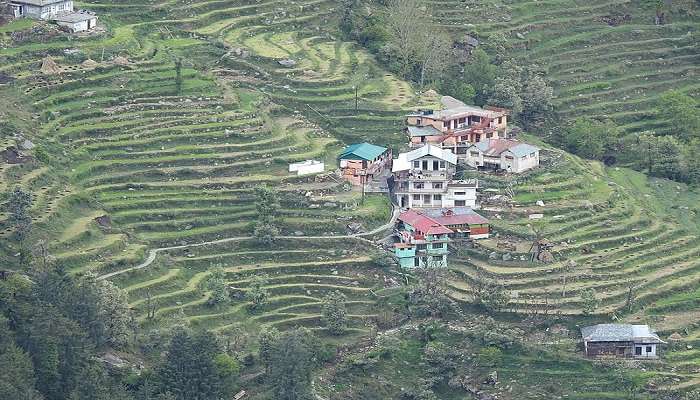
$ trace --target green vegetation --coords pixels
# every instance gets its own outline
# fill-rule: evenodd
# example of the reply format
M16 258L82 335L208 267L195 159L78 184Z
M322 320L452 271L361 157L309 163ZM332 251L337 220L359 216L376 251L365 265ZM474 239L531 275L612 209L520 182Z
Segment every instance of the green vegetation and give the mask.
M504 193L512 187L517 206L487 212L499 236L453 256L452 276L410 276L399 273L364 239L344 237L353 221L370 230L387 222L392 209L384 195L362 195L330 175L300 178L287 172L287 163L308 159L321 159L332 169L340 146L365 140L399 149L404 145L402 115L409 109L434 106L438 99L385 70L379 44L388 40L377 14L366 16L360 35L338 40L333 18L345 18L336 2L142 1L97 1L81 4L99 13L106 33L69 39L63 34L40 37L28 28L47 25L23 20L0 27L0 72L17 79L0 87L1 149L18 144L13 135L19 134L36 144L27 163L0 165L3 212L0 221L0 260L4 269L19 272L0 284L0 340L0 381L11 373L17 387L0 387L0 398L59 399L200 398L227 396L244 387L252 398L301 398L311 392L334 398L465 398L465 385L480 384L496 370L502 385L482 389L512 399L577 398L651 398L638 382L650 382L671 393L697 388L696 366L700 332L697 320L699 226L697 189L580 159L528 138L546 148L542 168L519 178L482 176L482 188ZM432 2L444 32L460 33L475 30L483 44L454 86L437 82L436 55L422 51L410 77L465 100L521 103L521 117L534 123L553 106L563 118L591 117L571 128L586 140L588 131L671 133L671 120L656 114L662 91L679 89L660 100L674 110L691 111L694 103L676 93L695 95L695 22L676 6L670 23L654 27L636 7L630 23L612 27L593 21L611 8L624 12L633 3L581 3L559 0L546 3ZM573 344L577 325L612 318L650 322L664 334L679 331L684 340L648 371L617 371L613 366L583 360ZM97 364L92 356L112 350L144 370L138 377ZM555 244L552 264L531 264L526 250L538 234ZM571 143L602 159L617 150L575 137ZM494 241L510 239L526 249L505 261ZM52 76L39 73L40 61L49 54L63 71ZM597 306L583 319L589 290L595 290ZM568 325L571 333L541 337L552 326ZM696 120L690 118L682 140L692 140ZM487 93L490 83L501 82L502 92ZM530 213L544 213L541 224L528 219ZM627 299L630 282L636 288L632 305ZM638 160L621 160L639 169ZM99 65L81 64L89 57Z

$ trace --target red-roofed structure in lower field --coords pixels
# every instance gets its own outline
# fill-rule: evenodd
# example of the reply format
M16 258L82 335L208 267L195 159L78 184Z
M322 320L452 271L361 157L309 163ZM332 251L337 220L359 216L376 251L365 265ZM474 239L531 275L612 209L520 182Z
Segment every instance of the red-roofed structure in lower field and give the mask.
M453 240L460 239L475 239L488 237L490 232L488 220L476 213L469 207L457 207L452 209L440 208L415 210L411 209L401 213L398 219L397 234L399 242L394 245L396 258L397 257L402 268L427 267L447 267L448 243Z

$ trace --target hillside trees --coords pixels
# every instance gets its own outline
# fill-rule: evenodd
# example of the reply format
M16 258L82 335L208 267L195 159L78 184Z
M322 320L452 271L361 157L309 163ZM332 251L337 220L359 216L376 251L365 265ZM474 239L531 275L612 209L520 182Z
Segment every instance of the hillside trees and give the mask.
M43 397L36 391L35 386L36 381L32 364L29 355L16 345L14 334L10 329L8 320L4 316L0 315L0 398L4 399L27 400L39 400Z
M206 282L206 287L211 293L208 300L208 304L213 305L222 305L228 303L230 299L229 290L226 284L225 276L225 272L222 267L217 267L212 270Z
M246 293L246 299L251 302L248 307L249 311L254 311L258 309L267 302L269 295L266 287L268 284L268 276L263 274L264 275L257 275L253 277L249 286L249 289Z
M202 332L192 333L186 329L180 327L175 332L169 344L166 355L159 370L159 375L162 382L162 392L170 391L177 400L205 400L219 398L222 394L222 384L215 359L220 352L219 346L214 336L208 332Z
M23 190L21 187L17 186L10 195L6 205L6 209L8 213L8 223L14 227L14 234L16 239L21 242L24 240L29 233L31 228L31 217L29 214L29 209L32 204L32 199L31 194Z
M278 193L272 188L265 186L257 186L254 190L256 211L257 215L257 221L254 227L254 237L260 242L267 245L271 244L279 234L279 230L275 224L275 218L280 206Z
M333 291L325 296L323 300L322 311L322 319L324 324L330 333L334 335L338 335L343 333L347 325L348 320L346 306L346 296L339 291Z
M275 398L282 400L302 400L311 398L311 372L315 364L314 337L310 331L304 328L297 328L280 334L272 341L265 366L268 371L268 379L276 394Z

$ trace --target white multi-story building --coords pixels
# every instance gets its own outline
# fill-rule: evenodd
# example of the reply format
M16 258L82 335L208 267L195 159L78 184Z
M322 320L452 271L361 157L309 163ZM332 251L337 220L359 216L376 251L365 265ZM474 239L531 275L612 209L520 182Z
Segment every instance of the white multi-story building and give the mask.
M489 170L502 170L514 173L520 173L539 166L539 155L540 149L535 146L515 140L509 139L487 139L467 147L465 163L470 166L480 169Z
M414 208L433 207L442 208L460 206L476 208L476 194L478 183L477 179L467 180L453 180L456 168L457 158L452 152L432 145L426 145L407 153L401 153L393 163L394 185L393 191L398 205L403 208Z

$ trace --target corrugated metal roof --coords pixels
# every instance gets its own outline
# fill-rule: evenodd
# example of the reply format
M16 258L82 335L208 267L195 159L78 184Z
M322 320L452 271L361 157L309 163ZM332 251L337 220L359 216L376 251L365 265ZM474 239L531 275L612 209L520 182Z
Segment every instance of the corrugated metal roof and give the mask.
M477 143L474 146L484 153L484 155L493 157L500 156L505 151L509 151L519 157L541 150L538 147L515 140L505 139L487 139Z
M657 334L652 331L648 325L612 324L597 324L599 325L588 326L581 329L582 336L585 341L598 342L623 342L652 343L665 343L659 338Z
M474 211L471 207L453 207L451 208L436 208L420 209L420 213L429 217L443 225L460 225L465 224L469 225L482 224L488 224L488 220Z
M437 235L442 234L449 234L454 232L431 218L421 214L413 210L409 210L400 214L399 219L403 222L410 225L419 231L425 234Z
M350 145L343 150L338 158L341 159L345 159L358 160L358 159L370 161L374 160L382 154L387 151L387 148L371 144L364 142Z
M414 137L431 136L436 136L444 134L429 124L428 126L408 126L408 131L410 136Z

